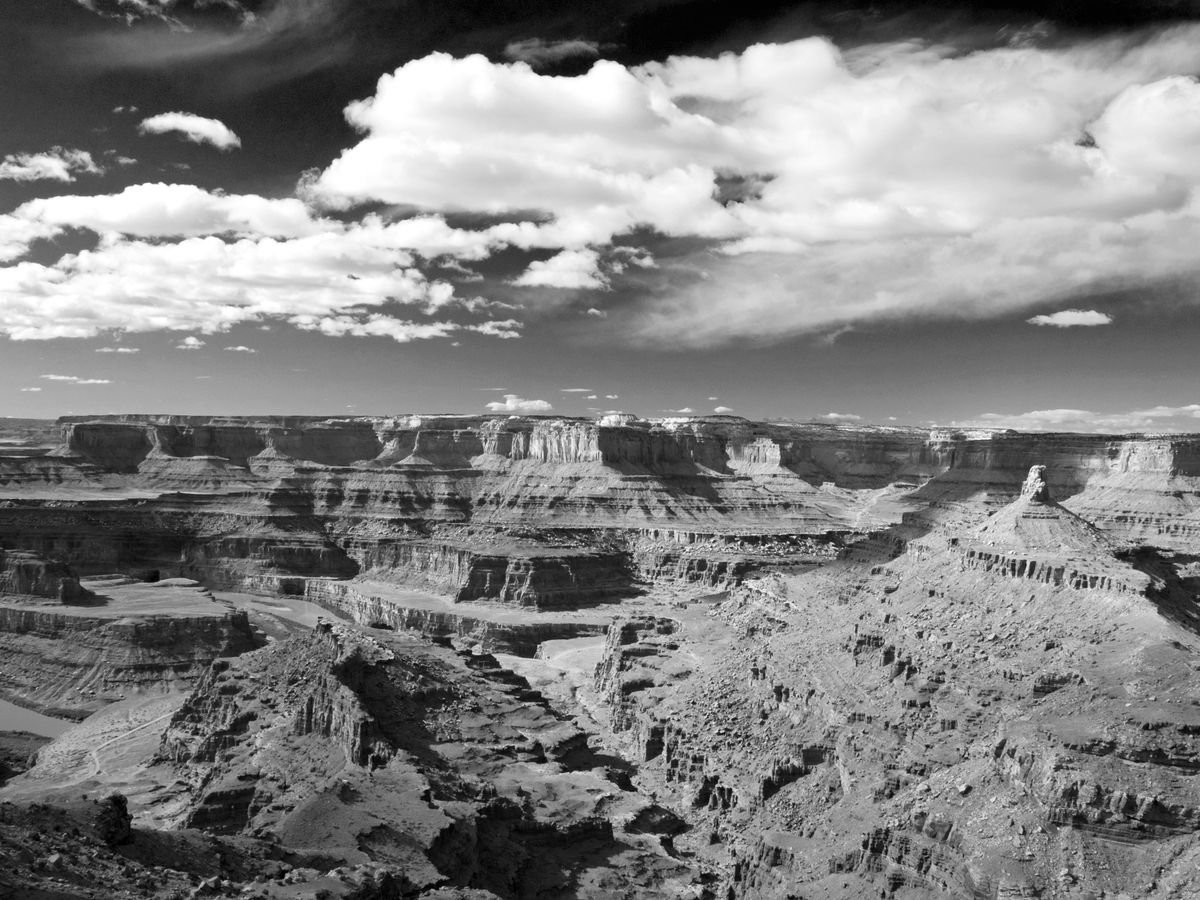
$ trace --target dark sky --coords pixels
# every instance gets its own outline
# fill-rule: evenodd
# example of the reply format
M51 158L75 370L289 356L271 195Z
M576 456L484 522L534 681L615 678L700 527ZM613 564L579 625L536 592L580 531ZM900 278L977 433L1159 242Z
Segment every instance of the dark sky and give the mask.
M370 413L503 410L584 415L617 408L650 416L729 409L747 416L1112 430L1196 430L1200 197L1200 2L847 3L592 2L218 2L8 0L0 19L0 416L124 411Z

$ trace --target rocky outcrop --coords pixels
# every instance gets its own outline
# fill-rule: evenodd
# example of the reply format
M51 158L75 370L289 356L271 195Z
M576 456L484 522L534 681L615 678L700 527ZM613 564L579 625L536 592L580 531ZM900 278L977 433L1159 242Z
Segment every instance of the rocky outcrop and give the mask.
M625 553L579 548L542 547L528 542L522 545L494 541L484 545L416 539L352 548L367 572L385 580L414 585L425 585L452 596L456 602L488 601L541 610L589 606L631 595L633 589Z
M245 613L219 603L193 583L157 586L114 582L87 582L94 590L95 603L86 606L0 602L0 697L49 715L81 719L106 704L138 692L183 689L199 678L215 658L240 654L259 645Z
M78 578L65 564L44 558L31 552L0 550L0 595L23 595L50 599L66 604L86 604L95 601L95 595L80 586Z
M323 621L308 635L215 665L173 719L160 744L157 763L187 788L178 815L180 821L215 833L270 834L283 842L321 840L321 852L385 864L401 870L415 889L453 886L488 890L510 900L552 892L599 900L616 890L625 895L656 897L665 881L690 871L659 848L622 837L612 823L636 819L648 805L607 779L581 733L548 705L522 678L501 668L492 657L447 649L388 632L367 633L353 625ZM606 870L599 880L591 872L597 861L618 853L630 865Z
M545 641L603 634L608 626L601 620L563 620L547 619L526 621L489 617L481 613L461 612L428 604L406 604L403 600L372 592L369 583L344 582L321 579L306 579L303 588L304 598L358 623L416 632L431 638L454 637L482 646L490 652L503 652L530 657L536 655L538 646Z

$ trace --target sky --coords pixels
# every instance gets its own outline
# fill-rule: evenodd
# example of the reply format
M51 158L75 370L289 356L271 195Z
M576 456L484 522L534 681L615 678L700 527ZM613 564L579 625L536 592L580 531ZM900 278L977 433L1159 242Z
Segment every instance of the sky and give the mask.
M34 417L115 412L370 415L440 412L589 416L616 409L649 417L729 413L750 418L1086 431L1200 431L1200 80L1200 0L1019 0L976 3L610 0L577 5L537 0L8 0L0 6L0 415Z

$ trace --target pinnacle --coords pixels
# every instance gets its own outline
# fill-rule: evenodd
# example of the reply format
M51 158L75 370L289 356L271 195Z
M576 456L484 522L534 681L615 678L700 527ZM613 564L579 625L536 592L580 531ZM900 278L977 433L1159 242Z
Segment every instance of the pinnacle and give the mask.
M1025 499L1041 503L1048 503L1053 502L1049 487L1045 479L1046 466L1042 465L1034 465L1030 469L1021 490L1020 496Z

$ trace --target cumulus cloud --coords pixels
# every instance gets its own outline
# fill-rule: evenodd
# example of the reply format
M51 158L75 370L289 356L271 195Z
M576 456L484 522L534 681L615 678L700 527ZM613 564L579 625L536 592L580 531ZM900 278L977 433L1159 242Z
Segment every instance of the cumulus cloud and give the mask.
M861 421L862 417L858 415L834 412L828 412L818 418L832 422L856 422Z
M554 408L549 402L540 399L528 400L512 393L504 395L503 401L488 402L485 407L490 411L500 413L506 412L520 414L528 414L548 412Z
M481 55L458 59L437 53L408 63L380 79L374 96L346 107L347 120L367 135L324 170L312 183L313 194L333 204L375 199L437 211L474 210L498 215L536 211L530 222L551 215L554 220L541 233L553 236L559 246L580 249L645 222L667 232L694 233L697 228L723 234L734 221L712 198L713 169L704 162L715 163L725 142L717 125L707 118L686 114L666 98L658 98L637 74L616 63L600 60L585 74L575 78L540 77L527 63L493 64Z
M140 348L128 347L103 347L95 349L95 352L100 353L127 354L135 354L140 352Z
M197 350L205 346L207 342L194 336L187 336L180 341L176 346L177 349L184 350Z
M80 173L99 175L105 171L96 164L89 152L57 146L46 152L9 154L0 161L0 180L28 181L49 180L63 182L73 182Z
M257 353L256 349L243 345L237 345L233 346L227 346L223 349L227 351L251 354Z
M168 112L145 118L139 125L139 132L143 134L179 134L192 143L209 144L220 150L227 151L241 146L241 140L231 129L219 120L184 112Z
M506 46L504 52L505 58L511 61L524 61L535 69L561 62L567 59L586 57L595 58L599 56L599 45L595 42L579 39L548 41L538 38L532 38L511 42Z
M43 388L37 387L23 387L18 390L21 392L41 392Z
M188 236L230 233L268 235L282 237L309 235L337 226L316 222L301 201L295 198L269 199L254 195L241 195L207 191L190 184L145 183L130 186L116 194L85 196L65 195L31 200L14 210L14 216L48 225L82 227L99 232L110 232L147 237Z
M19 258L27 253L31 244L36 240L53 237L58 231L57 227L11 215L0 215L0 263L10 262Z
M512 283L517 286L574 289L603 288L608 283L598 269L599 255L595 250L585 249L581 250L565 250L545 261L535 261L517 278Z
M1041 326L1051 326L1060 328L1077 327L1092 327L1110 324L1113 320L1111 316L1094 310L1069 309L1050 314L1037 315L1026 320L1029 324Z
M976 419L954 424L965 426L981 426L1029 431L1085 432L1096 433L1163 432L1194 432L1200 430L1200 403L1176 406L1163 405L1120 412L1097 412L1085 409L1063 408L1036 410L1018 414L984 413Z
M461 328L503 338L519 336L520 323L512 319L469 324L448 322L408 324L390 314L393 307L406 307L415 312L439 308L453 292L449 285L428 281L404 253L368 245L351 234L332 232L285 240L270 238L227 240L209 236L164 243L124 239L64 257L52 265L27 262L0 268L0 332L18 340L94 336L109 330L132 332L171 330L216 334L241 323L277 320L330 334L394 336L397 340L442 335Z
M757 46L715 57L678 57L633 68L602 59L578 77L548 77L524 60L502 63L432 53L381 77L372 95L345 109L360 138L330 165L303 178L293 199L230 195L183 185L139 185L105 197L45 197L0 217L0 263L21 260L33 242L74 226L99 232L99 246L45 265L26 262L0 267L0 334L23 338L94 336L109 330L221 332L238 323L276 321L333 335L386 336L400 341L467 331L504 339L520 335L519 319L474 321L495 303L457 298L453 286L430 275L513 248L546 253L502 288L625 289L609 309L570 307L567 315L594 317L592 328L650 344L701 347L743 338L771 340L807 332L838 334L861 323L914 317L1028 317L1040 308L1087 313L1086 294L1200 278L1200 165L1193 149L1200 137L1200 84L1186 75L1200 70L1200 26L1187 24L1127 38L1016 46L965 54L912 41L843 52L823 38ZM182 112L144 119L143 131L169 131L227 148L237 139L223 124ZM386 215L353 216L359 202L390 207ZM528 303L563 301L530 289ZM653 232L655 255L639 245Z
M646 342L703 346L745 337L772 339L803 332L832 332L854 323L914 316L992 317L1104 289L1200 275L1200 262L1190 250L1200 236L1200 164L1192 150L1200 134L1200 86L1188 74L1200 68L1200 27L1188 24L1126 39L1107 38L1039 47L1027 44L964 54L911 41L842 52L825 38L761 45L713 58L679 57L630 69L603 59L574 79L539 75L530 65L432 54L382 77L373 96L348 106L347 118L364 136L312 181L313 196L333 205L378 200L444 213L467 210L515 219L508 237L563 253L531 267L514 282L521 286L596 287L621 275L629 262L613 259L604 273L581 253L611 254L613 238L648 228L666 236L700 238L703 249L638 275L640 303L615 318L617 327Z
M734 412L733 408L725 406L716 406L713 411L717 414L729 414Z
M560 389L560 392L567 393L589 393L593 390L589 388L567 388L565 389Z

